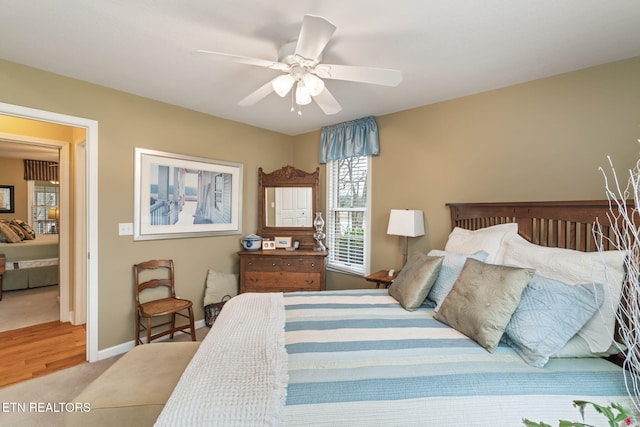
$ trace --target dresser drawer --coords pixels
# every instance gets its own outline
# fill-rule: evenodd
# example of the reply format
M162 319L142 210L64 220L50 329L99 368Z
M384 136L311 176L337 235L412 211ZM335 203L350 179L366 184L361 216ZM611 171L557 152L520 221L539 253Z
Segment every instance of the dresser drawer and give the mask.
M319 291L325 289L326 253L299 250L294 253L282 251L272 251L240 252L240 292L283 292L306 291Z
M261 271L268 272L272 271L274 272L282 270L282 260L278 258L272 257L250 257L244 260L246 271Z
M304 258L288 258L282 260L282 268L284 271L313 272L317 272L321 271L324 267L324 263L320 260L316 259Z

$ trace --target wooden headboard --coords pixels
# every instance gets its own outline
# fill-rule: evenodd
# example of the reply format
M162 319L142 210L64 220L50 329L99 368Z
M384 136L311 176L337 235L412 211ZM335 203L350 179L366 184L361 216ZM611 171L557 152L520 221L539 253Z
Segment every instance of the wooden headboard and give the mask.
M492 203L447 203L451 213L451 226L474 230L504 223L518 223L519 234L530 242L547 247L557 247L592 252L597 250L592 232L594 222L598 219L604 235L615 241L615 237L610 219L609 201L605 200L585 201L520 202ZM624 362L624 354L608 357L608 359L622 367ZM608 240L603 239L602 243L604 250L615 249ZM633 201L627 201L627 211L632 212ZM616 336L620 330L618 324L615 328ZM625 304L626 298L621 303Z
M530 242L543 246L564 248L590 252L597 250L592 233L593 224L597 218L603 229L603 233L607 236L611 236L610 222L607 214L609 210L609 202L605 200L585 201L518 202L492 203L450 203L446 205L450 208L452 229L456 227L473 230L504 223L518 223L519 234ZM609 249L609 241L603 241L604 250Z

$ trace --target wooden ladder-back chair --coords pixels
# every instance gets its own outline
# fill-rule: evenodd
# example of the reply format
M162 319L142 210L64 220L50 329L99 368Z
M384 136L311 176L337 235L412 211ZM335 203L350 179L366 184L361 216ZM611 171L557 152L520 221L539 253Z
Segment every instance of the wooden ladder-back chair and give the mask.
M184 299L176 298L173 260L151 260L133 265L134 277L134 289L136 305L136 345L143 343L140 337L140 332L146 331L147 344L163 336L169 335L173 338L174 333L181 331L185 333L190 333L192 341L196 341L193 310L191 301ZM141 301L140 294L147 289L165 287L168 291L168 296L163 298ZM157 273L153 273L153 277L141 282L143 272L156 269ZM176 326L176 314L189 320L188 324ZM152 319L169 316L170 320L164 323L152 324ZM152 329L169 325L168 329L152 334ZM166 270L166 274L162 273L162 269ZM154 277L162 274L160 278ZM183 313L187 311L188 315ZM150 276L152 273L147 272Z

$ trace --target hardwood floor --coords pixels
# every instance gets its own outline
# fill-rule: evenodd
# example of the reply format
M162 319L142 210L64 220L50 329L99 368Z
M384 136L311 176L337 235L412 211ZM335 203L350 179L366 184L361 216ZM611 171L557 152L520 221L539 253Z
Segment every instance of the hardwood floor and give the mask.
M67 322L55 321L5 332L0 332L0 387L41 376L86 362L86 332L85 325L74 326Z

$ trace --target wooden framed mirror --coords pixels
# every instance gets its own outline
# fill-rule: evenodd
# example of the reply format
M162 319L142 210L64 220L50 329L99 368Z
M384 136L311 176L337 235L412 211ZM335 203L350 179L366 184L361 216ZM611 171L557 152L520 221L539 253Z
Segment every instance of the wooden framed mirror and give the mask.
M314 217L319 207L319 166L314 172L310 173L297 169L292 166L285 167L267 174L259 167L258 210L258 227L257 234L265 239L273 239L277 237L291 237L293 241L299 241L301 249L312 249L314 245L313 235L314 231L313 224Z

